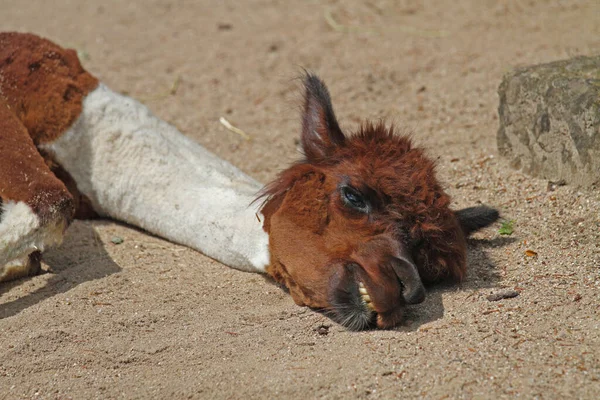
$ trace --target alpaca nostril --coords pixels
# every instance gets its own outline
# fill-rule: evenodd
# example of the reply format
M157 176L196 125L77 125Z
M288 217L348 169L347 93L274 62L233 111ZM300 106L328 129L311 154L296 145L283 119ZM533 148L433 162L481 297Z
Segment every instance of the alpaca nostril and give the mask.
M424 301L426 295L425 290L415 265L407 259L403 258L396 258L396 262L393 263L395 272L403 287L402 296L406 304L418 304Z

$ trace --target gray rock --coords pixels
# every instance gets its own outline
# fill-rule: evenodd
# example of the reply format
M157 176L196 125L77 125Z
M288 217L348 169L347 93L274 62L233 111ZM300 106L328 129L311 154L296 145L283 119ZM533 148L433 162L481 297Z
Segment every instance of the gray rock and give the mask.
M509 158L512 166L532 175L555 181L563 180L571 184L586 186L600 183L600 56L594 57L578 57L572 59L518 69L505 75L499 89L500 103L499 107L500 127L498 132L497 141L500 154Z

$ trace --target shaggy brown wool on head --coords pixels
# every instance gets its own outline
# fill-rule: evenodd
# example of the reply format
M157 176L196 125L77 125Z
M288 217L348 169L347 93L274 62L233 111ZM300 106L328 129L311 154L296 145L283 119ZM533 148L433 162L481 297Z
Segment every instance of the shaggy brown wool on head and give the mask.
M334 311L343 324L351 328L364 327L371 318L368 308L376 313L377 327L392 327L401 321L405 305L419 303L426 297L423 284L445 279L463 280L466 272L466 234L494 222L498 216L496 210L478 207L474 215L458 214L450 209L450 199L435 177L435 166L422 149L413 146L409 137L395 134L393 127L365 122L355 134L344 135L337 122L327 87L317 76L308 73L304 80L305 90L301 139L305 158L284 171L264 189L262 195L266 198L262 211L265 218L264 227L270 238L271 263L266 272L286 286L297 304Z

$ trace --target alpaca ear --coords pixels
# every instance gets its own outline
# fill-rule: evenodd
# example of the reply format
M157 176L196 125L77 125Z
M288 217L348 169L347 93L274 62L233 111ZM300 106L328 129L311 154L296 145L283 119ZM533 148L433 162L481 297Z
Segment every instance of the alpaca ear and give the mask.
M329 92L324 83L316 76L308 73L304 79L305 92L304 99L304 108L302 118L302 134L301 138L303 150L308 160L327 157L334 151L336 147L344 144L345 137L338 124L331 103Z

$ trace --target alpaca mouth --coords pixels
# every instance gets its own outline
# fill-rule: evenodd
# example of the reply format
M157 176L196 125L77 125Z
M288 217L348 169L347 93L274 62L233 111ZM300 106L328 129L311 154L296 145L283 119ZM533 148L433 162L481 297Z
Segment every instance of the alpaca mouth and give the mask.
M376 299L371 296L376 293L370 285L367 277L362 277L356 265L347 265L342 272L344 273L334 275L330 284L332 289L330 293L329 302L330 317L351 331L358 331L366 329L375 328L379 314L376 309L376 305L374 300L379 304L379 298ZM371 294L367 288L368 283L371 290Z

